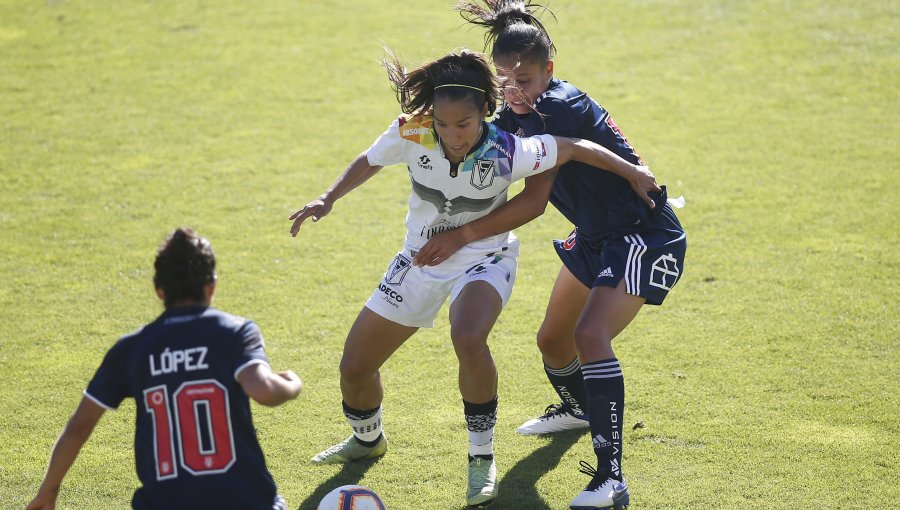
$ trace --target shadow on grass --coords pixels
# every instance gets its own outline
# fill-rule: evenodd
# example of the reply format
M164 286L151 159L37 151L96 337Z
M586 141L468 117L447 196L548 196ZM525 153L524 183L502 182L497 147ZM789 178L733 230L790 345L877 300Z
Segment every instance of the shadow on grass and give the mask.
M344 464L341 470L324 482L320 484L312 494L299 505L298 510L316 510L318 505L322 498L332 490L343 485L357 485L367 470L372 466L379 461L381 457Z
M551 508L541 497L537 491L536 485L541 476L553 469L558 465L563 455L567 451L584 435L585 431L572 431L553 435L550 443L536 450L518 462L505 475L501 472L498 499L487 508L491 510L520 509L537 510L550 510Z

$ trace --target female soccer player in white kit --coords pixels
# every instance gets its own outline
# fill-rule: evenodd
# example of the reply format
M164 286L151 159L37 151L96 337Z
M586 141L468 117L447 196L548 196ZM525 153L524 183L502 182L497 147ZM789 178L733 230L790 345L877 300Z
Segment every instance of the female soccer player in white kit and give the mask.
M593 142L542 135L520 139L484 121L494 113L500 93L495 77L484 56L465 50L439 58L407 73L394 56L384 62L404 113L367 150L356 158L329 189L292 215L291 235L296 236L303 221L311 216L316 222L329 213L335 201L356 188L385 166L406 163L411 183L406 240L358 316L347 337L340 366L343 409L354 433L347 439L313 457L313 463L338 463L384 455L388 443L382 430L381 409L383 394L379 368L419 328L431 326L443 302L450 296L451 337L459 362L459 384L470 441L467 501L470 506L482 506L496 498L497 489L492 437L497 407L497 370L486 341L489 333L511 293L516 274L519 243L509 231L470 243L437 266L415 267L412 258L433 234L457 228L482 216L506 202L509 183L546 171L573 159L606 169L627 178L642 197L658 189L650 170L627 162Z

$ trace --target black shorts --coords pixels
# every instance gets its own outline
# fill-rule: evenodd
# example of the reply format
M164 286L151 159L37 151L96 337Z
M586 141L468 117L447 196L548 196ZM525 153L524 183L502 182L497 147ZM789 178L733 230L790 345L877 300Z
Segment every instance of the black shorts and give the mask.
M681 277L686 249L686 235L671 208L667 204L655 218L649 229L609 241L587 242L579 239L577 226L566 239L554 241L555 248L563 263L572 274L588 288L600 286L616 287L623 278L627 293L645 298L648 304L659 305Z

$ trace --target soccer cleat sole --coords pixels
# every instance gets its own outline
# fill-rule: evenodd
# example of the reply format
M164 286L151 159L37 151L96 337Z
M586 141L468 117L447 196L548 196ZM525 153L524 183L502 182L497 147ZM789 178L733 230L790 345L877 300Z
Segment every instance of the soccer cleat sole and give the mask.
M614 501L613 505L609 506L570 506L570 510L626 510L630 504L630 493L626 493L617 500L619 501Z
M468 501L467 506L471 508L482 508L487 506L494 502L496 498L496 496L492 496L492 497L486 500L479 502L469 502Z

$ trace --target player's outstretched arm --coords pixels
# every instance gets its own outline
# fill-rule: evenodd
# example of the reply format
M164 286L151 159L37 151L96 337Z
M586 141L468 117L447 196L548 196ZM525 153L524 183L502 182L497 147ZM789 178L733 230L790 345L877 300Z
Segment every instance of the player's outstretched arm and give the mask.
M338 178L333 185L317 198L309 202L300 210L292 214L288 219L293 221L290 231L292 237L296 237L303 222L310 216L315 223L330 212L333 206L334 202L362 184L383 167L370 165L365 152L358 156Z
M468 243L512 230L531 221L544 213L555 178L557 169L552 169L525 179L525 188L505 204L476 220L460 227L434 236L419 250L413 261L414 265L423 266L434 266L446 260Z
M589 140L560 137L554 136L558 147L557 165L561 166L571 160L576 160L613 173L627 180L636 194L653 209L655 204L648 192L658 192L662 190L658 185L653 174L648 167L630 163L604 147Z
M238 381L245 393L260 404L272 407L279 405L298 396L302 389L302 381L293 371L289 370L274 373L266 363L256 363L245 368L237 376Z
M62 481L79 453L81 448L91 435L97 423L106 410L90 399L84 397L70 419L54 445L47 470L37 495L27 506L27 510L54 510Z

